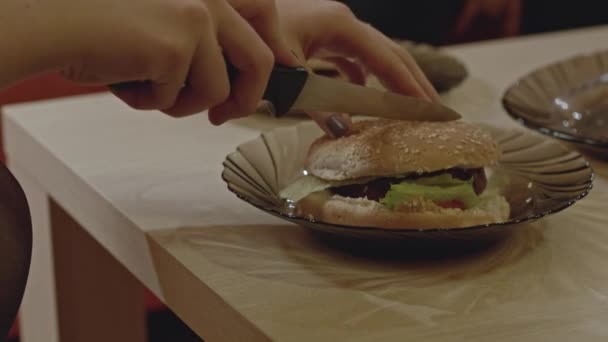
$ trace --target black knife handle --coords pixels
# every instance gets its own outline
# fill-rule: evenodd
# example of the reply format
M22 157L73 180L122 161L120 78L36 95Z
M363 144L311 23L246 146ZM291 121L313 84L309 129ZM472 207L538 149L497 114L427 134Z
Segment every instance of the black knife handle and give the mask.
M292 106L295 102L304 86L308 77L308 72L305 68L299 67L287 67L276 64L271 73L267 86L263 95L263 99L268 101L271 105L271 114L276 117L281 117L288 113ZM239 71L231 64L227 60L226 64L229 78L232 84Z
M276 117L280 117L288 113L291 108L300 94L305 84L308 77L308 71L301 67L295 68L276 65L271 73L267 87L262 98L272 103L272 114Z

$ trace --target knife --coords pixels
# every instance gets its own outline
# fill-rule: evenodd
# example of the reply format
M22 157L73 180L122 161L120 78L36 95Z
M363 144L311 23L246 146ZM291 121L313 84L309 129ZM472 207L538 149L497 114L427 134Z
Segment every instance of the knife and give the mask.
M342 112L357 115L371 116L393 119L421 121L446 121L458 119L462 116L453 110L442 105L418 98L394 93L351 83L344 81L310 73L302 67L294 68L276 65L271 73L263 98L269 102L271 114L276 117L281 117L289 112L298 111L311 111Z

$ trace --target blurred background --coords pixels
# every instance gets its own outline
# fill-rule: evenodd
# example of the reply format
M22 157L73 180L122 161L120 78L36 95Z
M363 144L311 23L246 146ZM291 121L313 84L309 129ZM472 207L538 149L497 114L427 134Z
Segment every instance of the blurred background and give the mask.
M440 45L469 42L473 41L567 29L608 23L608 2L600 0L453 0L340 0L350 7L359 18L371 24L393 38L406 39Z
M393 38L427 43L439 46L468 43L490 39L494 39L604 24L608 24L608 1L604 0L461 0L340 0L350 7L360 19L369 23ZM22 82L0 92L0 106L8 104L94 92L106 91L100 87L82 87L64 80L54 73L47 73ZM150 341L170 341L174 342L201 341L173 313L165 308L152 294L148 293L146 301ZM15 325L8 342L18 342L18 330ZM0 158L4 161L3 152L0 139Z

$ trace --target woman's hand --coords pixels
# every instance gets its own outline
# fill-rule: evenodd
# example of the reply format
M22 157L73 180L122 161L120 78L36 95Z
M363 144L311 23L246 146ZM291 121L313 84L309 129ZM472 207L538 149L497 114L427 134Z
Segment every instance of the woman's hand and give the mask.
M171 115L180 116L196 113L209 108L210 121L218 125L228 118L244 116L254 112L257 104L263 93L276 57L284 63L294 65L294 58L283 42L273 1L223 0L114 0L117 7L128 6L128 10L121 8L119 13L107 13L104 18L98 18L108 0L79 0L92 16L82 19L89 23L96 23L93 39L85 40L91 44L81 49L84 55L75 54L80 57L66 69L66 75L73 80L88 82L118 83L113 89L116 95L135 108L142 109L159 109ZM238 69L238 77L230 84L226 70L225 59ZM91 6L92 2L100 5L96 12ZM128 19L122 16L127 13L137 14ZM116 32L107 32L112 28L116 28ZM102 51L99 46L105 40Z
M370 26L358 20L344 4L328 0L279 0L277 4L272 0L66 0L26 2L21 0L5 0L1 6L4 21L0 22L0 31L13 30L12 35L0 36L0 46L6 50L0 72L0 86L35 72L60 68L66 78L80 83L109 85L114 93L132 107L139 109L157 109L174 116L184 116L208 109L211 122L216 124L253 113L264 91L274 63L290 66L302 65L308 57L321 56L334 62L357 82L364 82L366 71L374 73L391 90L432 100L438 100L437 94L409 54L395 43ZM351 118L343 114L311 113L312 117L327 131L337 136L348 132ZM231 82L227 72L226 59L238 69L238 77Z
M404 94L416 96L432 101L439 101L439 96L426 77L406 50L369 25L357 19L347 6L339 2L328 0L276 0L279 16L287 42L303 64L307 58L320 57L331 61L356 83L364 83L367 71L375 74L389 90ZM347 115L331 113L308 113L323 128L334 135L341 135L348 131L350 121Z
M31 44L37 47L29 54L35 54L41 59L34 69L60 69L66 78L80 83L110 85L114 93L132 107L139 109L158 109L175 117L199 112L210 108L210 121L220 123L227 117L243 116L254 112L266 86L269 75L276 59L285 65L297 65L297 61L283 41L273 0L63 0L26 2L18 0L6 0L15 3L16 16L32 25L29 36L38 37ZM225 58L238 69L238 76L231 86L226 69Z

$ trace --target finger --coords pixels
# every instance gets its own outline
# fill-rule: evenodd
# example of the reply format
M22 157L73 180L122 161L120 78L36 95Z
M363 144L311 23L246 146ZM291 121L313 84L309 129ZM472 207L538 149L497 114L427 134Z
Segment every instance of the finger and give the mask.
M362 64L381 80L389 88L394 91L401 93L420 97L426 99L431 100L424 90L398 55L390 48L386 45L385 36L371 28L372 27L359 21L356 18L352 21L342 22L340 25L336 25L335 31L331 32L329 41L325 42L326 46L332 46L336 49L341 50L346 55L352 56L360 60Z
M311 111L306 114L317 123L317 124L325 133L334 138L345 136L349 133L352 126L352 122L349 114L341 113L323 112ZM300 48L294 48L293 51L299 62L300 61L305 60L304 53ZM305 64L301 65L310 72L313 72L310 65Z
M402 61L407 67L412 74L415 79L421 86L429 98L433 101L438 102L440 101L440 97L436 90L422 70L408 51L403 48L395 42L387 38L387 44L389 44L394 52L399 56Z
M379 38L383 39L390 48L400 59L406 66L416 81L423 89L429 99L438 102L440 101L440 97L436 90L418 64L409 52L403 47L393 40L385 36L380 32L371 26L369 27Z
M349 81L353 83L362 85L366 83L367 78L367 74L363 66L356 62L341 56L333 56L329 57L324 57L323 59L333 64L338 69L339 73L345 76Z
M308 60L307 64L315 74L334 78L342 76L340 71L335 64L329 61L319 58L315 58Z
M173 107L163 111L167 114L177 117L181 117L201 112L212 107L224 102L228 98L230 90L230 85L223 55L220 48L211 32L202 38L192 60L187 84L180 93Z
M141 110L163 110L172 107L182 86L182 82L162 83L155 83L147 81L148 82L129 82L110 86L110 88L114 95L133 108Z
M321 112L310 112L306 114L308 114L317 124L324 132L333 138L343 137L349 133L352 126L352 122L350 116L346 114L341 113Z
M504 34L507 36L514 36L519 34L520 28L521 12L522 4L521 0L512 0L508 1L505 15Z
M458 19L454 29L455 35L460 37L463 36L470 27L473 20L479 14L480 8L480 2L477 0L467 0L465 4Z
M277 63L283 64L289 66L296 66L300 64L288 47L280 26L280 22L276 7L274 0L259 0L255 1L245 0L229 0L230 5L252 26L262 39L274 53Z
M272 52L251 26L231 8L227 8L227 14L219 25L224 25L219 31L218 38L227 58L238 71L236 78L232 81L230 94L226 102L210 109L209 116L212 123L219 124L231 119L248 115L255 112L256 105L262 97L274 64L274 57Z
M116 85L110 87L111 91L128 105L136 109L145 110L165 110L173 106L184 84L188 71L188 67L190 63L190 52L186 50L182 50L171 48L166 51L164 56L159 63L157 70L162 70L159 76L148 81L142 82L129 82Z
M182 46L174 42L164 43L160 42L158 46L158 51L154 51L155 57L149 68L151 70L145 82L129 82L119 85L111 87L112 92L119 98L133 108L145 110L155 109L162 110L172 107L179 93L185 82L193 50L185 45Z

